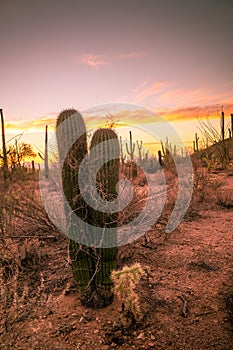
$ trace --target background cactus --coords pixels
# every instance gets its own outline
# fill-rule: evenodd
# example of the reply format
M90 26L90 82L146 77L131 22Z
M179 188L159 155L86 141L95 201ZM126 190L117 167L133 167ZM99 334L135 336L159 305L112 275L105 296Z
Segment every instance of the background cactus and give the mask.
M77 243L75 239L70 241L70 256L72 260L72 266L75 280L80 293L81 300L85 305L93 307L100 307L108 305L113 300L112 283L110 278L111 272L116 266L117 214L113 213L105 213L94 209L85 202L79 188L78 179L79 168L84 157L88 155L85 125L81 115L76 110L70 109L62 112L57 119L57 127L56 131L58 143L59 157L63 163L62 174L62 182L64 194L69 205L75 214L82 219L78 226L75 227L70 219L69 208L65 202L65 208L67 215L67 228L71 238L82 231L82 233L87 240L87 245ZM117 136L113 130L107 129L100 129L95 132L91 144L91 161L102 161L106 154L110 159L113 154L117 155L117 159L110 160L102 166L98 172L96 180L96 188L102 198L108 201L114 200L117 196L116 185L119 179L119 143L114 143L114 150L109 143L101 143L113 139L117 140ZM114 233L110 236L104 242L113 248L98 248L90 247L90 242L89 238L95 239L95 226L99 228L103 228L103 235L106 228L115 228ZM100 143L100 151L96 153L94 147ZM93 228L85 226L84 222L91 224ZM98 234L96 238L95 246L98 241ZM74 140L71 147L70 146L71 140ZM67 154L66 149L70 149ZM63 123L61 128L58 126ZM92 168L87 170L91 172ZM78 139L77 135L81 135Z
M135 162L134 164L134 157L135 147L135 143L133 143L132 138L132 133L133 132L129 131L130 138L129 147L127 143L126 144L126 150L130 157L130 174L131 178L136 178L137 176L137 166Z

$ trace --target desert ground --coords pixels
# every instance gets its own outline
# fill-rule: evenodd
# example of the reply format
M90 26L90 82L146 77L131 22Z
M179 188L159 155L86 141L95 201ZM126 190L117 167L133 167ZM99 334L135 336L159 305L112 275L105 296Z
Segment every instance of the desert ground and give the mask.
M181 224L170 234L165 233L166 224L174 202L174 191L168 190L174 188L176 177L172 171L166 169L167 191L167 202L161 216L149 231L133 243L119 247L118 251L117 268L121 269L125 265L129 266L137 262L151 271L146 278L141 278L136 287L140 309L140 320L127 326L122 320L122 303L116 296L110 306L98 309L85 308L80 302L79 297L74 281L71 264L68 255L68 238L61 234L49 220L40 202L37 176L16 180L7 187L2 184L1 206L0 267L1 306L0 311L0 349L63 350L145 349L172 350L203 350L207 349L228 350L232 349L233 339L233 236L233 166L231 162L226 169L209 169L199 166L195 168L194 190L190 206ZM139 183L135 186L142 189L145 183Z

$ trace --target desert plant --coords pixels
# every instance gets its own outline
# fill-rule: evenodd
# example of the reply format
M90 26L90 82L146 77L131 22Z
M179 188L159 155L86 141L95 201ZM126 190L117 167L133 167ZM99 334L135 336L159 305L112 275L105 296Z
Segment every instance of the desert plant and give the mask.
M1 120L2 136L2 140L3 156L0 157L3 159L3 175L5 180L6 180L9 174L8 171L8 163L6 147L5 136L4 122L3 111L4 110L0 109Z
M124 266L122 270L112 272L111 276L114 283L114 291L120 300L122 304L122 316L128 325L139 320L141 315L140 310L138 296L136 292L135 293L135 288L141 277L149 274L148 268L143 269L140 263L136 263L130 266Z
M128 154L130 157L130 172L131 178L136 178L137 176L137 166L135 162L134 164L134 157L135 147L135 143L133 143L132 137L132 133L133 132L129 131L130 138L129 147L127 143L126 144L126 150Z
M97 173L96 184L97 190L102 198L104 198L107 202L111 202L117 198L117 184L119 180L120 147L116 133L110 129L99 129L94 134L91 143L91 148L92 152L91 157L92 162L99 161L97 162L103 164ZM110 277L111 273L116 267L117 243L117 232L118 212L108 213L100 211L92 211L92 225L103 228L103 233L106 228L111 228L111 234L104 238L108 247L104 248L96 248L95 252L97 259L97 270L95 278L98 293L105 295L110 299L113 297L112 290L112 281ZM107 153L109 160L105 162L104 157ZM111 143L111 140L118 142ZM97 149L95 147L99 145Z
M69 206L72 210L81 220L77 226L73 225L70 219L69 208L65 203L65 208L67 219L67 227L69 234L72 238L70 242L70 253L74 275L80 294L80 298L84 305L95 307L107 306L113 299L112 284L110 277L111 270L115 268L116 262L116 234L105 239L107 246L113 248L98 248L90 247L90 237L95 246L101 245L99 234L96 234L95 226L102 229L103 235L106 228L112 227L116 227L116 215L103 213L101 211L95 210L85 202L79 187L78 176L81 162L88 153L87 146L86 129L82 116L74 110L70 109L62 112L57 119L57 133L58 147L60 159L63 163L62 176L63 191ZM97 175L97 180L96 189L103 198L108 201L114 200L117 196L116 187L119 177L119 146L118 142L115 150L107 143L103 142L112 139L118 140L114 131L110 129L100 129L94 133L91 143L91 162L103 160L105 155L116 154L115 159L109 161L102 166ZM84 240L81 244L75 238L78 234L77 230L83 234ZM99 152L95 153L95 147L100 144ZM87 168L87 184L88 182L88 173L90 174L92 169ZM86 226L85 221L93 226ZM61 128L58 126L65 121ZM70 140L73 146L69 147ZM70 149L66 155L66 149ZM83 244L85 240L87 244Z
M48 178L49 174L49 170L48 153L48 125L46 125L45 130L45 145L44 156L42 156L40 152L38 154L40 158L44 161L45 173L45 178Z
M228 165L229 161L229 147L226 142L225 137L227 131L228 125L225 131L224 126L224 113L222 112L221 126L221 130L220 132L214 127L209 119L205 121L201 120L199 120L200 128L201 133L202 133L206 140L207 145L208 143L212 144L213 145L209 148L208 152L214 154L216 160L219 166L223 167L224 168Z
M36 155L33 149L32 145L25 143L19 143L15 142L15 145L9 145L7 155L8 153L8 161L12 168L21 167L23 162L28 159L30 159L36 157Z
M86 217L86 205L80 193L78 183L78 175L79 165L87 153L86 130L82 116L75 109L68 109L60 113L57 120L56 131L60 161L63 161L62 176L62 183L64 194L69 205L76 215L82 218ZM91 282L94 271L92 260L92 253L89 247L79 244L74 240L70 240L70 254L75 281L79 290L81 300L85 305L91 297L91 293L92 287ZM68 216L69 214L69 208L65 203L65 211L67 215L67 229L71 237L75 228L72 226ZM75 140L71 148L68 146L71 137ZM76 135L80 132L80 138L76 140L75 134ZM70 118L73 114L76 118L76 122ZM61 123L63 123L62 129L58 127ZM69 149L68 153L66 155L66 149ZM79 229L84 229L80 227Z
M217 192L217 204L222 207L228 209L229 209L233 208L233 191L221 191L221 190Z

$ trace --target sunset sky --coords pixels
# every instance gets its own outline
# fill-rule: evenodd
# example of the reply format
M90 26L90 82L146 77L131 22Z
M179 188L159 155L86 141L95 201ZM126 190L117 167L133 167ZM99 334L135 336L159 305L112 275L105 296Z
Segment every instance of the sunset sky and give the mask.
M95 105L113 102L129 103L151 108L160 113L169 121L175 122L183 137L189 140L194 132L197 117L216 117L223 105L226 116L233 112L233 47L232 43L233 23L233 0L175 0L171 1L163 0L109 0L89 1L69 0L65 1L53 0L0 0L0 19L0 108L3 108L8 140L12 135L25 131L24 139L38 145L43 138L40 132L46 124L52 126L57 115L63 108L72 107L82 110ZM151 119L132 116L129 122L139 124L152 123ZM124 123L124 115L120 122Z

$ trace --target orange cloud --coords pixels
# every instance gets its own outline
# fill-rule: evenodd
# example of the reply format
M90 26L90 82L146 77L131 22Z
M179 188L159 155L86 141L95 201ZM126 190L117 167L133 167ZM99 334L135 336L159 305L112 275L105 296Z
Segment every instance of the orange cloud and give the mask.
M52 129L53 129L55 125L56 119L48 118L40 118L42 119L38 119L29 121L20 120L22 121L13 121L9 122L5 121L5 127L7 131L20 132L20 131L25 132L29 130L32 131L41 131L45 129L45 125L47 125Z
M222 110L220 105L218 104L211 104L213 105L201 106L194 106L184 107L172 109L166 109L158 111L163 117L170 121L183 121L194 120L200 118L211 118L209 119L219 118L220 115ZM226 117L230 115L233 111L233 101L232 103L228 103L224 104L223 109Z
M196 120L202 118L207 118L211 119L220 117L221 112L221 106L218 104L212 104L204 106L198 106L200 105L175 108L168 108L155 110L137 107L136 109L132 104L132 110L128 104L128 108L123 110L118 107L118 111L116 108L118 105L113 105L112 111L109 111L109 105L103 105L88 109L80 112L82 115L87 125L88 129L93 128L106 127L107 119L109 112L113 116L118 128L119 127L130 125L138 125L155 123L161 119L157 116L160 115L168 121L173 122ZM48 125L50 131L54 130L56 118L41 118L36 120L26 121L17 121L5 122L6 131L15 133L28 131L32 132L39 131L44 131L46 125ZM233 100L224 104L224 111L227 119L233 111ZM52 113L56 115L58 113Z

